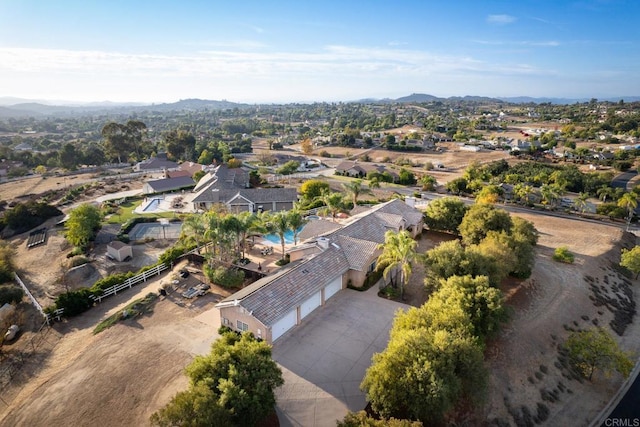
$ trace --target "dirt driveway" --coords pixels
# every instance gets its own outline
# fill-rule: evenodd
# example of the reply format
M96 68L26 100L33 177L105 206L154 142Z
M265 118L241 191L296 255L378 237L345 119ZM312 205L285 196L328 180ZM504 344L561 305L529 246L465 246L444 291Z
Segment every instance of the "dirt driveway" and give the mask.
M276 391L277 401L277 411L281 426L303 426L308 427L333 426L349 412L363 410L366 405L365 394L358 389L366 370L370 366L372 354L385 350L388 341L390 329L396 310L409 308L405 305L377 297L377 287L364 292L345 289L328 301L326 305L314 311L303 323L274 344L273 356L282 368L285 384Z

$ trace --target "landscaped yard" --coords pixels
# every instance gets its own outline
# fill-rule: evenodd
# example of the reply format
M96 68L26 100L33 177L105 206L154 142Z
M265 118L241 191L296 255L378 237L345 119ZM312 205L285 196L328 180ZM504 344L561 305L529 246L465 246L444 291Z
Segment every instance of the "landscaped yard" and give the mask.
M134 212L135 209L143 203L143 198L128 198L124 203L120 204L116 212L106 217L104 221L109 224L123 224L130 219L136 217L166 218L174 218L177 214L174 212L155 212L140 214Z

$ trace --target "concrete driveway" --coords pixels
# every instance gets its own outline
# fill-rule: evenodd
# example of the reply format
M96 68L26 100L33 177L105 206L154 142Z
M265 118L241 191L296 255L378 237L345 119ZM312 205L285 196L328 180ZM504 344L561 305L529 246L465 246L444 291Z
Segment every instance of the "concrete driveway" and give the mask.
M348 289L342 291L303 320L302 324L296 327L278 340L273 347L273 357L282 368L285 384L276 391L277 411L281 426L302 426L306 427L335 426L338 419L342 419L348 411L360 411L366 406L365 394L358 389L366 371L370 365L372 355L385 349L394 314L398 309L408 309L407 305L383 299L376 296L379 289L375 286L366 292L360 292Z

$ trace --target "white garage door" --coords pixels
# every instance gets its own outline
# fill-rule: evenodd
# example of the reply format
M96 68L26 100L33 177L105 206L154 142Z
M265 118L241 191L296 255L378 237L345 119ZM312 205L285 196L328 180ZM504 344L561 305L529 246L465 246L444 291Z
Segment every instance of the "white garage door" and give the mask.
M339 277L333 281L325 287L325 301L332 297L334 295L339 291L341 290L342 286L342 279L343 278Z
M304 318L314 310L320 306L322 301L321 296L321 291L319 291L301 304L301 318Z
M297 319L297 311L294 309L277 322L272 326L272 341L274 341L287 331L296 325Z

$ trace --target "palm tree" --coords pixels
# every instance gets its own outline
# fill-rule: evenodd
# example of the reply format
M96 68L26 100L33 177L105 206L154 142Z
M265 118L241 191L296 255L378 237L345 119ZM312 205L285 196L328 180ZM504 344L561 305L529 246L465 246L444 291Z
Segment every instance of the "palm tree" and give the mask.
M240 237L240 245L242 252L242 259L246 258L245 257L245 253L247 234L253 231L259 231L258 219L256 215L248 211L244 211L237 215Z
M620 198L617 203L618 206L624 208L628 211L627 226L627 232L633 215L634 210L638 207L638 199L636 194L632 192L625 192Z
M543 184L540 189L541 197L544 204L547 204L553 208L560 197L560 192L557 186L548 184Z
M343 195L340 193L333 193L329 191L325 191L320 197L320 200L324 203L325 207L320 210L323 215L330 214L334 222L338 213L343 212L345 208L344 203Z
M410 276L412 272L412 262L416 261L417 255L416 250L417 242L413 239L408 231L404 230L396 233L395 231L390 230L385 233L385 243L378 245L378 249L384 250L378 259L378 265L380 269L384 265L383 275L386 279L392 271L400 275L399 280L396 281L400 287L401 298L403 297L404 289L404 283Z
M275 213L271 215L271 223L273 226L274 232L279 236L281 244L282 255L282 259L284 259L285 251L285 233L290 230L288 214L286 211L281 211Z
M588 202L587 201L589 197L589 193L582 192L574 199L573 204L574 208L580 212L583 214L588 206Z
M300 232L301 227L302 227L309 221L303 217L300 211L295 209L288 212L288 220L289 226L293 232L294 245L297 245L298 240L298 236Z
M356 207L358 197L363 194L369 194L372 192L367 188L362 187L362 179L356 179L354 180L343 184L343 188L347 191L346 192L352 196L353 207Z
M597 189L597 194L600 199L602 202L606 202L608 198L612 198L615 194L615 190L611 187L607 185L603 185Z
M204 222L205 217L200 214L191 214L185 218L181 232L182 236L181 237L188 241L192 239L195 243L198 249L200 246L201 239L204 235L206 230L205 221Z

